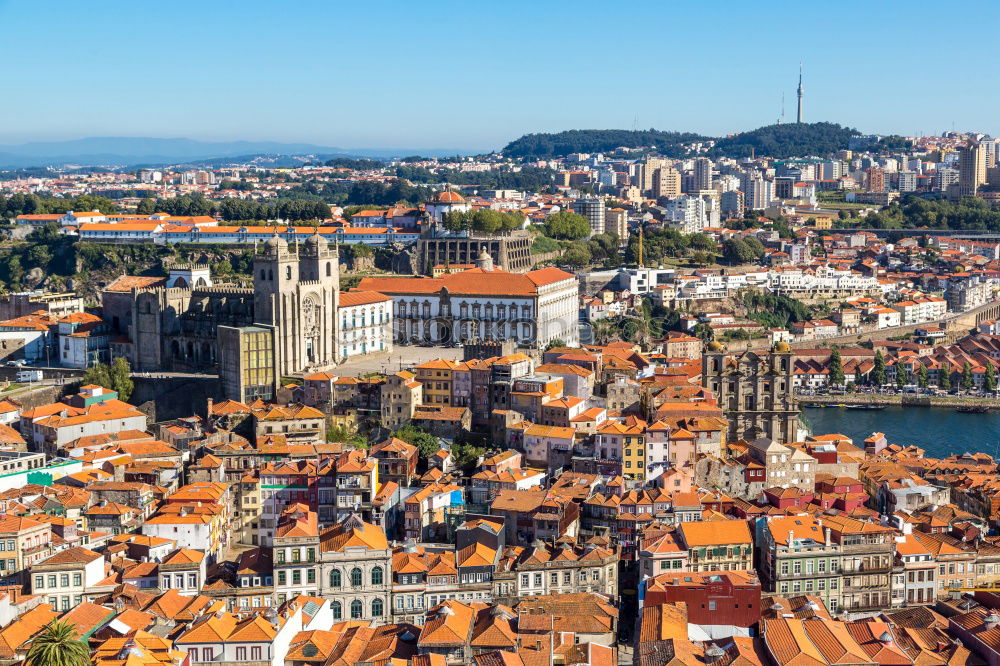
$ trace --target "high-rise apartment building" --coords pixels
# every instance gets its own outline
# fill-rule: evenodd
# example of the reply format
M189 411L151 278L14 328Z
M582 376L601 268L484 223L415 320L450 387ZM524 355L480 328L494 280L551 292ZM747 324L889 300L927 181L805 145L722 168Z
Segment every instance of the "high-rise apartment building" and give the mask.
M752 210L763 210L770 206L774 198L774 190L773 181L767 179L762 175L758 173L746 173L742 179L741 188L744 193L744 200L746 208Z
M712 173L713 165L711 160L707 158L702 157L695 159L694 172L694 190L707 190L712 188Z
M939 190L946 192L948 191L950 186L958 183L959 174L956 169L944 167L941 167L937 169L935 177L935 187Z
M866 177L867 191L870 192L885 192L885 173L881 168L871 167L865 170Z
M587 218L591 229L591 235L602 234L605 230L605 212L604 199L597 197L583 197L574 201L572 205L575 213L582 215Z
M681 175L673 166L665 166L655 170L653 177L653 192L656 197L661 198L674 198L680 196L682 192L681 183Z
M623 244L627 241L628 231L626 210L622 208L611 208L605 210L605 233L615 233Z
M723 215L730 216L742 216L745 206L745 198L744 193L740 190L732 190L721 193L721 211Z
M917 190L917 174L912 171L901 171L898 175L898 188L899 192L911 192Z
M664 158L656 157L647 157L644 163L634 165L633 170L634 176L633 183L641 189L643 193L655 193L654 177L658 169L669 167L670 161Z
M959 150L959 167L958 198L977 195L980 187L986 183L986 156L987 150L980 144L969 144Z

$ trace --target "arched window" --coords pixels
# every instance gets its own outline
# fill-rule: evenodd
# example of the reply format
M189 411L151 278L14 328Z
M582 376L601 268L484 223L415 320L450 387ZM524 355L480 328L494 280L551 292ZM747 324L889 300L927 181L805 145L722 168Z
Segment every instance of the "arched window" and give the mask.
M273 281L273 270L268 269L268 279L269 281Z
M371 610L371 615L374 617L381 617L383 613L383 602L380 598L373 599Z
M290 265L286 267L286 279L291 280L292 278L292 269Z
M372 569L371 574L371 584L377 586L383 585L383 569L379 566L377 566Z
M332 275L332 271L331 262L327 262L326 265L326 276L329 277Z
M262 281L266 279L266 274L265 269L262 268L260 272L260 278Z
M362 572L360 568L355 567L351 571L350 577L351 579L351 586L358 587L362 585Z
M357 619L362 617L363 613L363 606L361 600L355 600L351 602L350 609L350 617L353 619Z
M334 588L338 588L342 586L341 576L341 572L337 569L333 569L330 573L330 587Z
M332 604L332 613L334 619L342 619L342 604L338 601L334 601Z

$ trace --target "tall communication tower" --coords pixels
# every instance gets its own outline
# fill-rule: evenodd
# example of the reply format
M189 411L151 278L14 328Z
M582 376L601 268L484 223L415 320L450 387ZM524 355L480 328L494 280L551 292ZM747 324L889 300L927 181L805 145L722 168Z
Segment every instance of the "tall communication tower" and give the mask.
M802 63L800 60L800 73L797 91L798 104L797 107L797 123L802 123L803 121L802 109L803 101L803 84L802 80L803 76Z

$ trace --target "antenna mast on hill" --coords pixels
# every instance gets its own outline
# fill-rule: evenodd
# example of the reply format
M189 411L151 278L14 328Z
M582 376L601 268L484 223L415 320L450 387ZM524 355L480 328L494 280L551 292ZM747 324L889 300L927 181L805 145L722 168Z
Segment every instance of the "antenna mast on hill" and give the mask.
M785 115L785 96L784 91L781 96L781 102L780 113L778 121L779 126L784 121Z
M802 112L803 104L803 82L802 63L800 60L800 71L799 82L797 92L798 101L797 116L797 123L800 124L803 122Z

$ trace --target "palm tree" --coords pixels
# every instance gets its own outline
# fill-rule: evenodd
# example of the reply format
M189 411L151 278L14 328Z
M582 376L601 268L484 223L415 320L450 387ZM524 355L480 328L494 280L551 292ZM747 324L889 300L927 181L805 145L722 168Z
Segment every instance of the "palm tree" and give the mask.
M77 632L72 622L55 620L47 626L45 630L33 639L26 656L26 665L31 666L87 666L91 663L89 646L78 638Z

